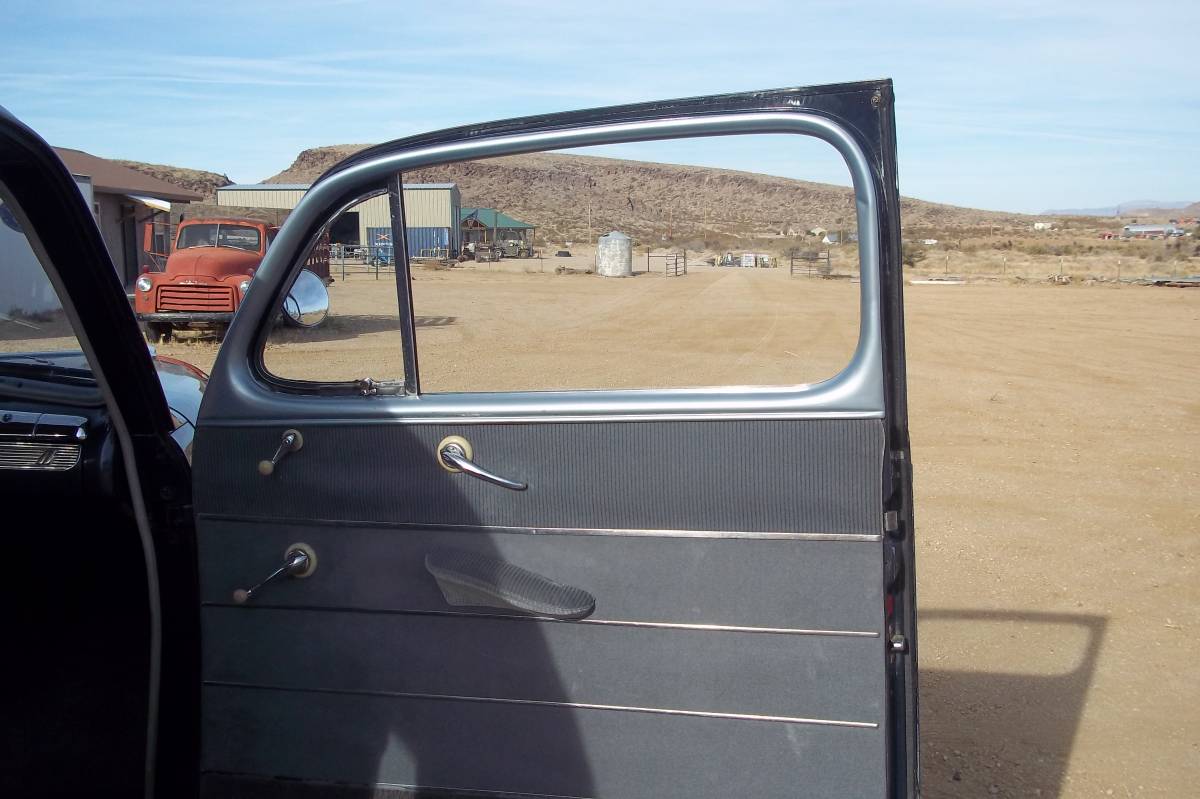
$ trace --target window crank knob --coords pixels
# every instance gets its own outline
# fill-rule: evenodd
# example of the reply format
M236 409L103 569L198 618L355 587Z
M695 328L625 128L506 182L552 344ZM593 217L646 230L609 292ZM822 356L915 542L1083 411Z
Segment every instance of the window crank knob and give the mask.
M312 547L304 543L296 543L288 547L285 553L284 563L262 581L248 589L235 589L232 593L232 599L238 605L244 604L266 586L281 579L288 578L306 578L316 571L317 563L317 556Z
M288 429L283 434L279 446L271 459L259 461L258 470L261 475L266 476L272 475L276 466L285 456L302 448L303 444L302 434L296 429Z

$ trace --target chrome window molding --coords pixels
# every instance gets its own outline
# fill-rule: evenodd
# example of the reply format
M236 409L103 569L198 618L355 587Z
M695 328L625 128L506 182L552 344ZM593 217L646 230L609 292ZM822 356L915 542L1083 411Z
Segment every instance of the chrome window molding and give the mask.
M377 697L382 698L483 703L570 709L641 713L726 720L874 729L880 727L877 722L714 711L545 700L382 690L337 688L296 688L265 684L218 680L204 680L204 686L290 693Z
M228 522L286 524L325 527L349 527L365 529L384 529L491 534L543 535L562 536L589 536L758 540L790 540L851 543L877 543L883 540L882 534L799 531L755 531L631 528L596 528L541 526L474 525L427 522L413 522L303 518L272 515L233 514L200 512L197 519Z
M375 608L364 606L290 605L259 603L251 605L242 605L227 601L203 601L202 608L235 608L241 611L277 611L431 617L466 620L487 620L590 626L672 630L690 632L857 638L880 638L880 631L776 627L658 621L642 621L619 619L558 619L544 616L478 612Z
M221 402L206 403L207 415L225 420L261 420L275 415L355 419L521 421L662 418L713 419L740 418L883 418L885 406L881 332L881 281L878 216L879 200L868 158L850 131L825 117L801 111L773 111L684 116L672 119L584 126L569 129L494 136L423 147L381 156L334 173L314 184L295 208L256 275L264 290L246 296L242 316L261 320L258 330L235 326L213 369L228 373L217 384L229 387ZM265 375L246 367L259 363L258 343L265 340L272 304L288 280L311 233L326 221L329 211L367 187L376 188L393 174L451 162L596 145L680 138L787 133L811 136L831 144L842 156L852 177L858 225L861 281L859 338L851 360L841 372L822 382L792 386L728 386L651 390L599 390L424 394L365 397L284 391Z

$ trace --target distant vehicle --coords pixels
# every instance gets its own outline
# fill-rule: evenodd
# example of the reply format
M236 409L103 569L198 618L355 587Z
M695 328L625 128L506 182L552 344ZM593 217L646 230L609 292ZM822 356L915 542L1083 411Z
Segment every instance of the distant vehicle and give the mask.
M149 341L170 340L175 330L183 328L213 330L221 338L234 316L279 228L257 220L229 218L199 218L181 222L176 233L173 250L166 258L165 268L161 272L145 271L135 282L134 309ZM311 277L296 280L308 300L306 312L301 312L294 291L285 302L285 321L304 325L300 318L315 319L314 306L328 307L328 296L321 297L322 289L315 288L313 278L328 278L328 246L325 242L322 253L310 258L305 268ZM150 255L163 255L152 251L153 229L147 224L143 246ZM325 318L322 310L315 324Z
M510 258L528 258L533 256L532 246L524 240L516 239L509 239L501 242L500 246L503 257Z
M725 253L717 262L716 266L729 267L743 267L752 268L757 267L766 268L772 266L772 260L769 255L760 253L745 253L738 255L731 253Z

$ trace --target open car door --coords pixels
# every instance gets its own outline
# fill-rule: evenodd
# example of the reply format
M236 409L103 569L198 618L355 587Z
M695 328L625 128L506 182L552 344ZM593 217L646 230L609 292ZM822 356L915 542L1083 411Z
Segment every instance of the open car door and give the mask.
M172 396L163 393L169 368L149 352L92 213L89 178L74 176L40 136L0 106L0 409L0 496L9 561L0 601L12 609L5 635L7 683L0 761L0 795L29 797L74 795L183 796L196 780L198 620L187 439L191 424L177 409L191 408L203 386L203 375L188 367L176 371Z
M907 429L893 95L890 81L687 99L513 120L418 136L371 148L342 163L313 185L282 228L226 338L205 395L194 448L194 484L202 607L202 793L207 796L401 796L416 788L436 794L629 797L916 797L916 654L909 446ZM597 144L757 133L797 134L825 140L841 154L852 177L861 273L859 339L851 361L835 377L820 383L779 387L472 393L422 393L404 223L402 174L435 164ZM390 199L404 375L400 383L309 383L272 376L262 352L280 300L332 218L363 195L383 191Z

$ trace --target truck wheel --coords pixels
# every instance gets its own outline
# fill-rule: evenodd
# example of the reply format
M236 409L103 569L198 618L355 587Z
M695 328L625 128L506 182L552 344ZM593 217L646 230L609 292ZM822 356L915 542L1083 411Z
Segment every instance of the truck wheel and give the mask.
M171 342L173 331L171 323L157 323L149 322L144 324L144 334L151 343L156 343L161 340L164 342Z

